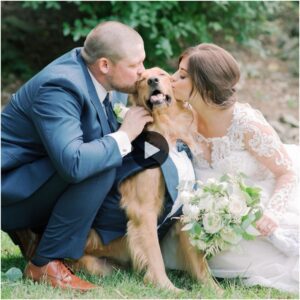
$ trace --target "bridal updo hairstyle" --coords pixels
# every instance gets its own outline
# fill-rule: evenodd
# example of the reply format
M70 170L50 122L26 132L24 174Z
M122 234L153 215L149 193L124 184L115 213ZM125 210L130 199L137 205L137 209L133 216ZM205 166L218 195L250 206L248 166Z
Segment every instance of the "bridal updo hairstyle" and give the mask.
M235 86L239 80L240 76L239 66L231 54L224 49L216 45L207 43L203 43L196 46L186 49L179 58L179 64L184 57L188 57L188 62L187 71L192 81L193 86L191 95L195 92L199 92L204 102L208 104L212 104L222 108L227 108L234 104L236 100L235 95Z

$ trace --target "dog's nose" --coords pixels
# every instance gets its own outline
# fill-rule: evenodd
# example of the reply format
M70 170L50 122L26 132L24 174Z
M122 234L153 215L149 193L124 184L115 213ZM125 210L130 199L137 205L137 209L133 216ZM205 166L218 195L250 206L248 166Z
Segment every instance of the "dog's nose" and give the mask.
M159 83L159 79L156 77L153 77L149 78L147 82L149 86L153 86L152 87L157 85Z

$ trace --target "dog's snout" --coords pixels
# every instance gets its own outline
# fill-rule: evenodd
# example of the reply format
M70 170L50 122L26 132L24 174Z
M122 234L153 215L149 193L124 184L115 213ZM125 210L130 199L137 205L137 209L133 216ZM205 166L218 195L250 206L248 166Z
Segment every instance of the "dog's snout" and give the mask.
M157 85L159 82L159 78L155 77L150 77L152 78L149 78L147 82L149 86L153 86L152 87Z

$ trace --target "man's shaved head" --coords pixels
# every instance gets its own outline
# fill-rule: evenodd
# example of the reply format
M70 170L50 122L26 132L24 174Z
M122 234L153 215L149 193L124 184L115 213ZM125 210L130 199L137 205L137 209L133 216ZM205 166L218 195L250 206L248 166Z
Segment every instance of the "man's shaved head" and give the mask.
M143 45L143 41L141 37L135 30L128 26L124 24L114 21L108 21L100 24L91 31L88 35L84 43L84 47L81 53L83 58L87 64L92 64L96 62L99 58L103 57L108 58L114 62L116 62L125 57L131 52L131 50L139 44Z

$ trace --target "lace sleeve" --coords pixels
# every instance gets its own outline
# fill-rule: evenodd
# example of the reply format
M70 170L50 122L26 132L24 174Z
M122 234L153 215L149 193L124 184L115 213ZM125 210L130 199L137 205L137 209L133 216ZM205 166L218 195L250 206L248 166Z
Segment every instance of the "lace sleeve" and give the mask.
M286 210L287 203L292 196L297 184L297 177L293 167L292 162L285 148L274 129L269 125L260 112L252 110L252 117L248 121L244 123L244 138L246 150L247 150L261 163L273 173L276 180L275 188L266 208L266 213L274 217L278 220L280 220Z

